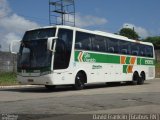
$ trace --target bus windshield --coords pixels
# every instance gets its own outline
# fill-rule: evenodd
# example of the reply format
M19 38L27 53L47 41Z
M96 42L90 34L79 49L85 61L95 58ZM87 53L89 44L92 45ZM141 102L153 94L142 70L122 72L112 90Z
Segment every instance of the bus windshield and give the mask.
M17 66L18 64L18 69L37 69L49 67L51 66L51 60L52 52L47 49L47 39L50 37L54 37L56 29L52 29L54 28L50 29L43 29L30 31L26 32L23 38L20 48L18 56L18 61Z
M40 40L38 39L48 39L50 37L54 37L55 35L55 33L56 29L54 28L48 28L46 29L41 29L29 31L26 32L23 38L23 41Z

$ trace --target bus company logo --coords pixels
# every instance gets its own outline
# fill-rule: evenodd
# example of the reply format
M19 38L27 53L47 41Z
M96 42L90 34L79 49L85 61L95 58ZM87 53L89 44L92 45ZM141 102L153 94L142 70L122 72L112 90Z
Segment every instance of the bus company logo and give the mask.
M120 61L121 65L122 64L134 65L136 61L136 57L131 57L121 56Z
M145 64L149 65L153 65L154 64L153 60L145 60Z
M133 67L135 63L137 58L135 57L133 57L121 56L120 61L121 64L123 64L123 73L133 73Z
M81 62L92 62L92 63L96 62L96 59L90 57L92 56L90 54L86 52L84 53L85 52L80 52L78 56L78 61Z
M79 62L83 62L83 52L80 52L78 56L78 60Z

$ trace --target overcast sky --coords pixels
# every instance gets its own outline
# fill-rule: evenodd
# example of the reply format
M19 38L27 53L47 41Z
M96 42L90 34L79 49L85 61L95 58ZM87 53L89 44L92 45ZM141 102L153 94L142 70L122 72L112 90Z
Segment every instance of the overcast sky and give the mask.
M135 28L136 32L143 38L150 36L160 36L160 13L159 15L160 7L160 0L75 0L76 6L76 26L84 28L94 30L100 30L109 32L113 33L117 33L121 28L127 26L131 28ZM48 13L49 15L48 8L48 0L0 0L0 43L2 46L2 50L8 50L8 44L13 40L21 40L22 37L25 31L29 29L36 28L40 26L48 26L49 24Z

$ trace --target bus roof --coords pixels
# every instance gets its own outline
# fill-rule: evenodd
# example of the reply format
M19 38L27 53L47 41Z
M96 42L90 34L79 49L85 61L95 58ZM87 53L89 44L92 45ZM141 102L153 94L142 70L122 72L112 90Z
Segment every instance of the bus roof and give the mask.
M127 41L134 42L147 45L153 46L153 44L148 42L145 42L137 40L130 39L124 36L118 35L112 33L106 32L95 30L96 31L84 29L76 27L69 26L65 25L57 25L55 26L48 26L37 28L38 29L54 28L62 28L74 30L88 33L93 34L94 34L106 37L117 39L123 40ZM30 29L29 31L33 30L37 30L35 29Z

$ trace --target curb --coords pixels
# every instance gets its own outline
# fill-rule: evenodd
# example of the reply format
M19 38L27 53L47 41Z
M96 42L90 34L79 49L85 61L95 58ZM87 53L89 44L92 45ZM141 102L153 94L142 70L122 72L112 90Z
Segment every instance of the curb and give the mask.
M13 88L23 88L32 87L36 87L40 85L16 85L14 86L0 86L0 89L4 89ZM155 78L156 80L159 79L160 81L160 78Z
M13 88L20 88L33 87L37 87L37 85L16 85L14 86L0 86L0 89L4 89Z

